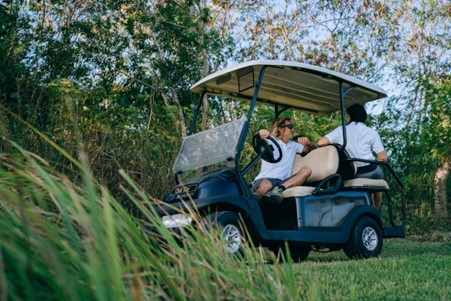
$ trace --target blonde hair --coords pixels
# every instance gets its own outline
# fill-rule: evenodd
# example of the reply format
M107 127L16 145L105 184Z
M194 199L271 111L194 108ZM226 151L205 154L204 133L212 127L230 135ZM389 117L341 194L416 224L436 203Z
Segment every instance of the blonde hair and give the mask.
M284 125L286 121L292 122L290 121L292 120L288 117L282 117L273 121L271 125L271 136L276 137L274 138L279 138L281 134L279 128L283 125Z

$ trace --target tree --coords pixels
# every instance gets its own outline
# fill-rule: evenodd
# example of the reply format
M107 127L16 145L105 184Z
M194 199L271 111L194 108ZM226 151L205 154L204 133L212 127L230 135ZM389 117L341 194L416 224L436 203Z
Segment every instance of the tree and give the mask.
M236 9L242 11L242 26L246 30L234 31L245 42L237 57L288 59L311 63L354 75L388 87L389 97L369 107L383 107L382 114L372 121L383 134L384 143L391 154L391 162L400 173L406 175L402 178L406 183L409 203L414 204L415 212L423 212L424 203L431 209L434 203L442 204L444 181L447 174L447 156L438 156L432 154L449 154L448 143L438 143L447 139L435 139L430 129L438 129L442 135L448 131L434 116L446 116L445 109L450 99L446 97L437 97L438 91L445 88L437 86L450 72L450 51L451 30L449 20L451 8L446 1L404 1L400 2L386 1L325 1L321 0L281 4L277 2L263 0L250 3L236 4ZM324 133L328 131L328 124L322 125L321 119L316 119L313 125ZM437 208L435 212L447 212ZM433 190L436 196L434 201L432 195ZM437 180L434 187L434 174Z
M435 216L439 219L446 220L448 217L448 208L450 200L448 197L449 176L451 172L451 144L449 143L451 140L451 77L449 77L437 83L437 87L432 87L427 94L427 98L430 109L430 125L426 131L430 132L430 139L431 156L439 163L434 175L434 208Z
M391 54L395 67L398 83L407 93L402 94L397 103L399 107L393 107L391 111L396 113L391 118L392 127L403 127L405 143L396 143L404 150L399 151L398 159L411 158L410 162L405 162L404 166L417 167L418 172L410 172L406 169L408 177L412 179L412 187L417 187L421 182L433 186L433 190L425 188L412 195L412 199L417 202L421 199L429 203L429 209L434 207L435 219L447 219L447 180L449 172L449 155L451 151L449 146L450 134L449 116L450 116L449 76L451 72L451 61L450 34L451 26L448 21L450 16L450 5L445 1L400 2L397 8L400 26L398 26L399 38L397 50Z
M386 87L390 97L374 105L384 112L371 121L383 133L384 144L390 152L391 162L403 176L407 189L408 199L416 215L427 218L431 212L442 213L449 194L448 158L449 124L449 82L451 50L450 5L445 1L332 0L288 1L262 0L256 1L180 0L135 1L115 0L22 1L12 0L0 4L0 71L0 95L2 104L73 152L82 144L89 154L94 171L114 188L119 181L116 171L118 167L129 170L151 194L160 196L171 183L161 179L170 177L171 163L183 138L196 96L189 94L189 87L200 78L230 63L254 59L284 59L306 62L354 75ZM24 126L4 117L10 138L47 157L63 168L64 162ZM336 115L318 116L295 112L292 117L296 123L304 125L303 130L313 141L340 123ZM225 107L213 100L208 103L204 99L204 108L210 108L216 123L222 122L239 116L246 106L236 101ZM273 115L271 110L260 110L252 126L266 126ZM204 114L199 128L208 128ZM79 138L75 139L74 130L80 129Z
M87 153L95 174L117 192L118 182L117 167L129 170L154 195L161 195L167 185L153 185L170 175L171 164L186 131L185 119L190 117L189 109L195 100L189 92L190 85L209 72L209 65L218 66L227 55L231 40L224 34L217 31L211 12L205 1L155 1L151 2L109 1L62 1L46 0L40 1L12 1L0 4L1 14L1 50L7 56L0 58L0 91L2 104L7 107L75 155L81 144ZM42 141L19 123L12 121L7 127L11 139L38 153L57 166L70 172L70 167Z

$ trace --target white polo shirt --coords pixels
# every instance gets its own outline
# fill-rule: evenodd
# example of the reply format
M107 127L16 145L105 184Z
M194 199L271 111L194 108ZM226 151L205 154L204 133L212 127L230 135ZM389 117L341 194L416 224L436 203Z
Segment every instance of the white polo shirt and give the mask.
M385 151L379 135L374 129L368 127L363 123L353 121L346 126L347 140L346 150L352 158L357 158L361 159L374 160L375 158L372 152L373 150L376 154ZM343 145L343 139L342 126L339 126L330 133L324 136L332 143ZM368 163L362 162L356 162L357 166L363 166L368 165Z
M282 180L284 180L290 177L293 164L296 153L301 154L305 146L294 141L288 141L286 144L281 140L275 138L277 142L280 146L282 151L283 156L281 161L277 163L270 163L264 160L261 161L261 170L255 179L256 180L262 178L276 178ZM275 150L274 153L274 158L279 158L279 153L277 147L273 146ZM267 142L273 145L272 141L268 140Z

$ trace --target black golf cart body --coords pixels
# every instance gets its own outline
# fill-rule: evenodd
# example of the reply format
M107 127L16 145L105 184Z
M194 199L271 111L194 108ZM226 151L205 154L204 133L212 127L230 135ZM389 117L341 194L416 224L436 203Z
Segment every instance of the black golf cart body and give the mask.
M245 232L236 225L243 223L255 245L260 245L274 250L287 246L298 259L305 259L311 249L322 249L337 250L343 248L349 257L373 257L380 253L382 246L382 237L405 237L405 198L402 184L388 163L381 162L398 184L401 198L398 208L400 214L395 214L386 180L370 180L354 179L356 161L373 162L349 157L345 150L346 142L345 108L353 104L362 104L387 96L383 89L359 79L319 67L296 62L259 60L246 62L211 74L192 86L191 91L200 95L190 127L173 168L177 184L164 198L164 204L158 211L167 227L176 229L192 222L190 215L193 211L208 219L216 218L222 227L233 226L228 233L223 232L231 253L237 252ZM303 158L298 155L295 166L309 165L313 171L328 169L325 175L318 174L316 179L308 181L304 186L291 188L284 191L284 199L281 204L261 204L251 191L250 184L244 175L266 155L264 148L255 147L257 154L247 166L241 167L240 160L254 110L258 101L274 107L276 117L286 109L294 109L315 113L325 113L341 111L343 129L344 145L332 145L314 150ZM213 95L215 100L223 97L250 103L247 115L221 126L214 126L203 132L193 133L205 94ZM388 221L383 221L381 214L372 204L371 192L381 191L385 193L383 208L388 216ZM209 170L191 178L185 176L195 170Z

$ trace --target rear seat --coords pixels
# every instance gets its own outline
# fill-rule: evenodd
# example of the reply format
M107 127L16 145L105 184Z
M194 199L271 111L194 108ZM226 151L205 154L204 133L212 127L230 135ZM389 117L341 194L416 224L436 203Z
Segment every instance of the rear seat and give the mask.
M350 189L360 189L364 188L364 189L376 192L377 191L385 191L389 189L389 186L387 182L383 179L377 179L357 178L356 178L344 181L344 187Z
M335 147L331 145L319 148L312 151L305 156L296 155L294 161L291 174L294 175L304 166L310 167L312 171L311 175L303 186L296 186L286 189L283 193L284 198L291 197L311 195L316 188L314 184L324 179L333 174L337 173L339 165L339 158L338 153ZM309 183L313 186L308 186Z
M388 183L383 179L354 178L357 171L356 161L350 161L346 159L350 159L349 154L343 150L341 145L334 145L339 153L340 161L340 170L338 171L341 175L343 179L343 185L345 189L350 190L354 189L363 190L374 192L381 191L385 191L389 189Z

